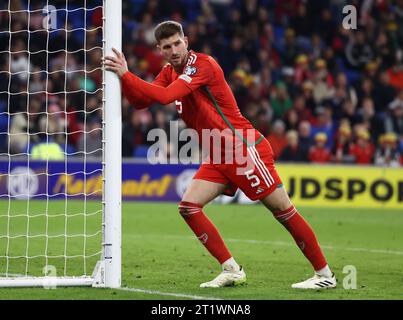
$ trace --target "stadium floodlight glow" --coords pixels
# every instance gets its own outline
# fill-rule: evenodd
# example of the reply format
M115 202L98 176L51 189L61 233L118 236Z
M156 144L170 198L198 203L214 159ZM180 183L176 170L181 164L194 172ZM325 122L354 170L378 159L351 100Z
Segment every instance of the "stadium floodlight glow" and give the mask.
M99 58L112 53L112 46L121 52L122 0L104 0L80 2L65 0L65 6L57 7L49 6L49 0L37 1L26 0L22 6L16 6L13 0L0 4L0 15L8 19L9 30L0 31L0 41L8 40L8 50L0 49L0 63L7 68L0 68L0 76L7 73L8 91L0 91L0 99L6 97L6 111L0 110L0 116L8 117L7 152L0 151L0 160L8 159L8 165L0 167L0 287L29 287L86 286L116 288L121 286L121 138L121 92L119 79L113 72L105 72ZM68 149L70 136L80 134L83 138L83 151L72 152ZM88 151L87 136L98 129L102 148ZM46 149L37 149L41 160L34 159L31 139L39 134ZM68 130L68 120L80 115L84 124L73 133ZM102 24L96 27L90 26L89 18L95 11L102 12ZM89 76L93 71L101 75L98 88L89 88ZM70 48L70 38L76 31L83 40L80 48ZM59 34L65 35L64 48L52 49L54 39ZM95 113L100 115L99 128L89 129L91 116ZM68 109L68 101L73 98L83 103L75 110ZM20 97L27 103L24 108L16 110L13 101ZM44 110L34 110L34 99L43 99ZM20 120L27 122L23 132L12 131ZM45 33L46 47L37 49L41 42L32 44ZM27 144L25 149L19 151L13 148L25 138ZM100 103L89 110L89 99L98 98ZM94 33L102 34L102 43L95 45ZM64 132L53 128L55 118L60 119L59 123ZM64 138L59 149L53 142L55 137ZM55 111L51 106L57 96L60 109ZM39 132L31 132L31 126L38 121ZM98 151L102 154L102 160L91 156ZM43 27L38 27L38 20L44 18ZM43 79L33 84L38 75ZM46 57L46 61L38 61L38 57ZM72 60L80 60L79 64L71 64ZM55 83L55 75L63 81ZM14 85L15 78L19 84L18 90ZM15 28L25 25L25 31ZM45 68L37 70L41 62ZM52 184L57 177L56 187ZM21 40L26 42L21 47Z

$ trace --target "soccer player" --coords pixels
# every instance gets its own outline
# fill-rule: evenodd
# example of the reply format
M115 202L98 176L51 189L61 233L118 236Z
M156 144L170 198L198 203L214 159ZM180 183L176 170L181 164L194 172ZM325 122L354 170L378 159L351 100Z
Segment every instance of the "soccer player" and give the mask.
M259 200L272 212L274 216L289 232L302 252L314 268L314 276L302 282L293 284L292 288L311 289L331 288L336 286L336 279L329 267L313 231L291 202L274 166L272 149L268 141L241 115L232 92L226 81L221 66L210 56L189 50L187 37L184 36L181 24L173 21L166 21L159 24L154 31L158 49L168 62L152 83L144 81L129 71L123 54L114 49L115 56L106 56L104 61L105 69L114 72L120 77L124 95L136 109L147 108L153 101L165 105L175 101L178 113L189 128L194 128L201 137L203 129L229 130L242 142L231 150L239 149L246 154L247 159L253 166L241 166L237 161L228 163L222 161L217 163L209 161L203 162L186 191L179 205L179 212L198 238L210 253L221 265L223 271L213 280L201 284L200 287L221 287L241 284L246 282L246 274L231 254L215 226L203 212L203 207L221 194L233 194L238 187L252 200Z

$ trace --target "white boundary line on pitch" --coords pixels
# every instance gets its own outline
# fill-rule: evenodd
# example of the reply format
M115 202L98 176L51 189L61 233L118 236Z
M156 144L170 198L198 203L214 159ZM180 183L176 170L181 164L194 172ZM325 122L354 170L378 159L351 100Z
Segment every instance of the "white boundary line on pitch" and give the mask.
M224 300L221 298L205 296L192 295L188 294L176 293L164 292L151 290L136 288L122 287L120 288L112 288L116 290L132 292L148 294L153 295L170 296L180 298L188 298L194 300ZM10 274L0 273L0 277L8 275L8 276L15 277L23 277L26 275L22 274Z
M320 245L321 247L325 249L336 250L341 250L358 252L373 253L389 254L398 255L403 255L403 251L395 251L379 249L354 248L346 247L337 247L326 245ZM295 244L293 243L284 242L280 241L270 241L258 240L228 239L228 241L233 242L247 243L258 244L274 244L286 246L295 246Z
M168 296L180 298L188 298L194 300L224 300L221 298L206 296L202 296L186 294L178 293L163 292L159 291L136 288L122 287L120 288L113 288L116 290L132 292L154 295ZM22 274L8 274L8 276L15 277L23 277L26 275ZM4 273L0 273L0 277L2 276L6 276L6 274Z
M370 253L390 254L395 255L403 255L403 251L398 251L378 249L355 248L345 247L337 247L326 245L321 245L322 248L332 250L339 250L359 252ZM295 244L293 243L281 241L256 240L242 239L234 239L230 238L224 240L231 242L245 243L256 244L276 245L285 246L295 246ZM197 240L195 237L191 236L167 235L149 234L144 234L140 235L126 235L132 237L142 237L167 238L188 239Z
M123 288L114 288L117 290L132 292L142 293L154 295L170 296L174 297L183 298L187 298L195 300L222 300L224 299L213 297L202 296L194 295L177 293L173 293L165 292L150 290L135 288L121 287Z
M7 273L0 273L0 277L26 277L26 275L25 274L21 274Z

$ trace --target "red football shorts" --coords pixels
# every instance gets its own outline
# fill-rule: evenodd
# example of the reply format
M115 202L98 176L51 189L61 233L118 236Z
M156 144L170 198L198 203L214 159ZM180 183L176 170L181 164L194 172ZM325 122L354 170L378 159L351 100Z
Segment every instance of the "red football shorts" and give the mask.
M262 199L273 192L277 188L282 186L281 180L275 168L273 157L273 152L269 142L264 138L257 145L247 147L244 143L243 148L243 161L232 161L232 163L220 163L216 164L211 161L205 162L201 165L199 169L193 178L223 184L227 186L225 194L233 197L238 188L242 190L248 198L254 201Z

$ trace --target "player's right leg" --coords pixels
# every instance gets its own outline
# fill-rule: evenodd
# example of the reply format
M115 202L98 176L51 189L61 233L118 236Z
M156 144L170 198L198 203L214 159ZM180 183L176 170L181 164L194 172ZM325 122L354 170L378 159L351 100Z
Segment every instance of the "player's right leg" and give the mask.
M272 212L274 216L289 232L302 252L314 268L315 273L314 277L300 283L294 284L292 288L316 289L336 287L336 280L329 267L323 254L316 237L312 229L304 218L298 212L291 202L278 174L275 168L273 160L273 155L270 145L267 140L263 139L259 145L247 147L248 159L247 165L243 167L231 166L226 166L225 171L226 175L252 200L259 200Z
M224 271L211 281L201 284L200 287L220 287L240 284L246 282L246 276L244 272L234 259L229 251L215 226L202 210L204 206L218 196L224 193L227 187L227 179L218 172L215 172L214 166L203 164L187 189L179 205L179 211L181 215L197 237L210 253L221 265Z
M306 220L299 214L297 210L291 202L285 189L283 186L281 186L265 197L261 201L273 214L276 219L287 229L302 252L314 268L314 276L304 281L292 285L293 288L302 289L323 289L336 287L337 283L335 276L331 271L327 263L324 255L320 247L314 232Z

